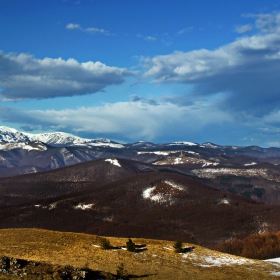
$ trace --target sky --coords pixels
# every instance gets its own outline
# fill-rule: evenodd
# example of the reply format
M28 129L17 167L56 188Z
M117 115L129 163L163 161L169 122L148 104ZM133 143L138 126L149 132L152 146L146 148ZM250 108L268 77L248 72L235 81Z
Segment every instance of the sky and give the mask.
M280 0L171 0L0 0L0 125L31 133L62 131L86 138L107 138L124 143L143 141L166 143L177 141L189 141L199 143L210 142L221 145L280 147Z

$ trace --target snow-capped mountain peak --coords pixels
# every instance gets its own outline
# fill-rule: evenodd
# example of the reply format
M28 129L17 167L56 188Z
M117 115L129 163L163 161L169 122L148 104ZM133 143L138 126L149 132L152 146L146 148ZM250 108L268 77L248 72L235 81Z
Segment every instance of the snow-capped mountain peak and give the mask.
M48 145L60 147L63 146L99 146L117 148L123 148L124 146L120 144L104 138L98 139L90 139L78 137L68 133L62 132L43 133L39 134L35 134L20 132L15 129L3 126L0 126L0 142L5 143L31 142L40 142Z
M4 126L0 126L0 142L8 143L25 142L29 141L29 139L27 135L23 133L18 131L15 129Z
M29 139L32 141L39 141L50 145L54 145L58 146L62 145L83 144L89 142L90 142L93 140L81 138L68 133L60 132L55 132L53 133L31 134L28 133Z
M195 146L199 145L196 143L184 141L177 141L179 142L175 142L168 144L171 145L185 145L191 146Z

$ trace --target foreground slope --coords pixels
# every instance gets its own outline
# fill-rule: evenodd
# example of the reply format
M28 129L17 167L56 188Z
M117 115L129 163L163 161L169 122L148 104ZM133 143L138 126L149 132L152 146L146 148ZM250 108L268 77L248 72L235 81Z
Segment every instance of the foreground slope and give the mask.
M180 280L187 279L277 279L279 275L279 264L268 263L263 261L252 260L233 256L206 249L202 247L191 244L185 244L187 247L194 246L194 250L184 254L180 254L174 253L172 248L173 242L161 240L141 239L132 239L137 244L145 244L145 250L137 253L132 253L122 249L102 250L99 246L97 240L97 236L62 232L58 232L34 229L8 229L4 230L0 230L0 248L1 254L29 260L47 262L52 264L69 265L77 267L82 267L87 266L94 270L105 272L115 273L118 266L122 263L129 274L138 279L176 279ZM128 239L110 237L109 240L113 246L123 246Z

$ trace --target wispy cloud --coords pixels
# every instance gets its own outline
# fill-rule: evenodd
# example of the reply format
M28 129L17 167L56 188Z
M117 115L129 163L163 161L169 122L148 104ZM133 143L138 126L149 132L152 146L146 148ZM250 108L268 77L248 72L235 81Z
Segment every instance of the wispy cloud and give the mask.
M12 53L8 54L0 51L0 89L1 87L0 96L4 101L17 101L25 99L41 99L65 96L84 95L98 92L110 85L123 83L125 76L133 75L133 72L129 71L124 68L112 67L99 62L94 62L90 61L81 63L74 59L63 60L62 58L51 58L37 59L31 55L22 53L18 55Z
M138 33L137 35L136 33L136 37L140 38L144 40L152 42L157 41L157 38L154 36L143 36L143 35Z
M145 40L150 41L156 41L156 38L152 36L148 36L144 38Z
M79 24L74 23L70 23L66 25L66 29L74 30L76 30L74 29L79 30L83 32L92 33L92 34L97 33L105 35L110 35L109 31L108 31L104 29L93 27L84 28Z
M246 24L248 25L239 25L234 27L234 31L241 34L251 31L253 27L252 26L251 24Z
M193 31L194 28L192 27L189 27L185 28L179 31L178 32L179 35L184 34L184 33Z

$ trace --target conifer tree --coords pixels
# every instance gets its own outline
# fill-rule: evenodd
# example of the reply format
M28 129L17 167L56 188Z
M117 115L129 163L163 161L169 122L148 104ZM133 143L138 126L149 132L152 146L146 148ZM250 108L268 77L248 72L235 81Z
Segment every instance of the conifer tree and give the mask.
M128 242L126 242L126 246L127 250L131 252L135 252L136 248L135 250L135 243L129 238Z
M183 243L182 242L178 240L178 241L175 242L173 246L175 252L178 253L182 253L184 251L183 247Z

